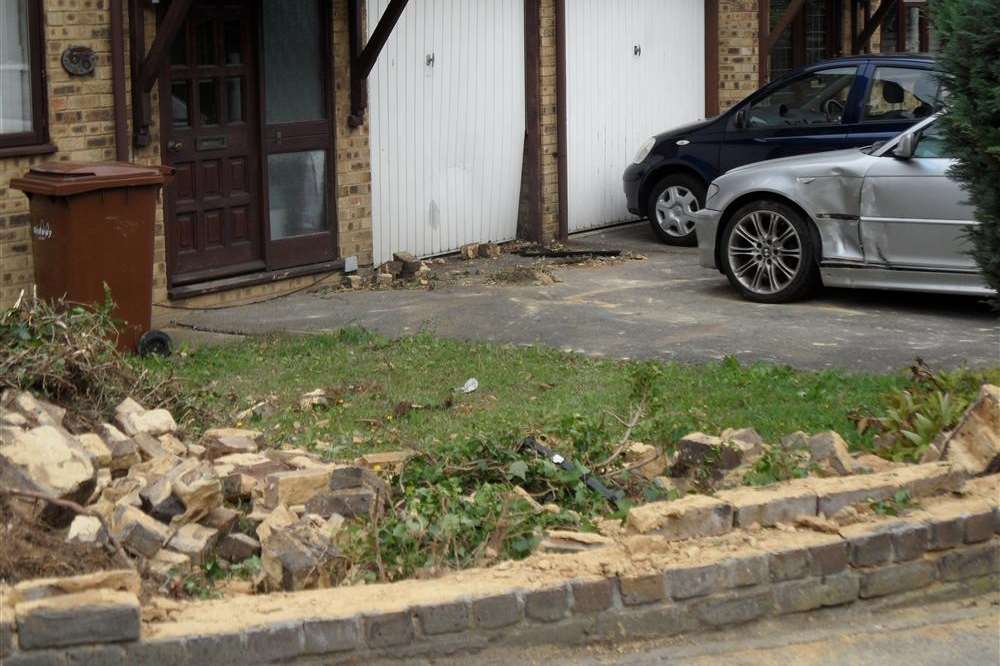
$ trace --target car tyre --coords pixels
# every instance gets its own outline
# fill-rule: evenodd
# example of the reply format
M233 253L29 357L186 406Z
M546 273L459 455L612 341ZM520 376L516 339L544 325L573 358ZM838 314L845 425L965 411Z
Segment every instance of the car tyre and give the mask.
M730 217L719 238L719 255L722 268L730 282L745 299L761 303L787 303L807 298L819 284L818 259L818 242L812 225L801 212L784 203L768 200L761 200L744 205Z
M684 174L670 174L659 181L652 189L647 199L646 211L651 227L658 238L668 245L691 247L698 245L692 213L704 207L706 192L706 185L696 177Z

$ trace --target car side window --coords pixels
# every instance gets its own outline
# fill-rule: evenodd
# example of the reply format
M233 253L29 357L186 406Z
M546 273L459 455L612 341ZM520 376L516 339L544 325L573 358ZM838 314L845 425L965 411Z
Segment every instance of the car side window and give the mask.
M864 106L863 122L894 121L913 121L925 118L939 110L940 104L941 86L938 79L932 71L919 69L898 67L877 67Z
M914 150L913 157L918 158L943 158L948 159L952 157L945 143L943 131L939 123L934 123L923 129L920 133L917 144Z
M747 114L746 126L751 129L817 125L833 125L842 123L849 95L857 74L857 67L840 67L818 71L793 80L753 103Z

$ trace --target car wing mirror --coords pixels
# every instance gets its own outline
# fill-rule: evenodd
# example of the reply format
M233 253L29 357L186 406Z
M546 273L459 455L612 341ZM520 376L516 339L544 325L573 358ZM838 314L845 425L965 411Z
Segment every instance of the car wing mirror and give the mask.
M893 149L893 156L898 159L907 160L911 159L914 155L917 142L917 135L914 133L907 133L900 138Z
M747 120L748 108L749 107L745 106L736 113L735 120L735 127L738 129L745 129L747 126Z

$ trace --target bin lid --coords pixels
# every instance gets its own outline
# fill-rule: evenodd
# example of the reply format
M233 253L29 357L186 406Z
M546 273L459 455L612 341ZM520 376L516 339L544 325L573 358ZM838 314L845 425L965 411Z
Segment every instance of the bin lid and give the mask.
M174 168L164 166L151 166L120 162L87 162L53 161L32 166L26 175L11 180L10 187L29 193L57 196L66 196L105 189L151 185L162 185L174 174Z

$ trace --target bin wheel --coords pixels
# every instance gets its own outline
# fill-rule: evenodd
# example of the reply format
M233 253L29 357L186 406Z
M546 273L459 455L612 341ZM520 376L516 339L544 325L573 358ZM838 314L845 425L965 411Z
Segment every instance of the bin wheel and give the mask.
M145 332L141 337L138 344L138 349L140 356L145 357L152 355L167 357L171 355L172 347L171 338L165 333L156 329Z

